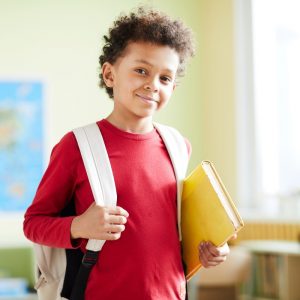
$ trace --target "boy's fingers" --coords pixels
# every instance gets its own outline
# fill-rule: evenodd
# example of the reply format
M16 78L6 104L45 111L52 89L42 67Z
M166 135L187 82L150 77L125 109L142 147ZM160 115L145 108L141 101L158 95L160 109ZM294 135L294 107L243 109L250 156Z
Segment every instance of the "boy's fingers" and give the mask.
M201 263L203 266L204 267L208 267L208 259L207 254L202 244L202 247L200 244L199 249L199 259Z
M126 224L127 220L127 218L121 215L109 215L108 222L111 224Z
M203 266L206 268L213 266L215 266L225 261L226 259L226 255L222 256L220 252L214 250L217 249L217 250L220 249L207 242L204 242L199 245L199 258Z
M126 210L119 206L115 206L117 207L109 207L108 210L109 214L114 215L121 215L126 217L126 219L129 215L129 214Z
M114 224L107 226L106 230L108 231L106 232L113 233L119 233L125 230L125 226L123 225L112 225Z
M116 240L120 238L121 237L121 233L106 233L105 235L104 233L103 239L106 240Z
M234 240L237 239L237 233L235 233L231 238L230 240Z
M226 242L223 246L216 248L215 247L215 252L216 250L219 254L219 256L225 256L229 255L230 251L229 247L227 243Z
M208 250L212 255L217 257L220 256L227 256L229 253L229 248L227 243L226 242L223 246L217 247L215 246L209 242L207 242L206 245Z

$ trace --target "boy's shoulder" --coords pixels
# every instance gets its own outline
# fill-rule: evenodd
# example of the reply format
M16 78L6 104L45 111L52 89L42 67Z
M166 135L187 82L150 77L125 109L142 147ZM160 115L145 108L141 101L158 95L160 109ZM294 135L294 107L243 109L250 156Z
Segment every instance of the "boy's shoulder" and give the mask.
M171 126L155 122L153 123L156 129L160 132L163 130L165 133L166 131L168 132L174 136L175 136L176 139L184 139L184 141L186 145L188 153L189 158L190 156L192 151L192 147L190 141L183 135L182 134L179 130Z
M181 133L179 131L179 130L172 126L156 122L153 122L154 127L159 130L165 130L170 131L176 134L180 134L181 135Z
M67 153L73 153L74 151L79 153L79 147L75 136L74 131L75 130L79 128L83 128L96 124L99 126L98 123L99 123L97 120L97 122L86 124L85 125L76 127L64 134L54 147L53 149L55 149L57 148L62 150L66 152Z
M54 160L58 159L65 165L72 165L76 160L80 159L80 153L78 145L74 134L73 131L70 131L63 135L61 139L56 143L51 152L51 158L49 159Z
M77 143L76 140L75 136L73 132L74 131L70 131L66 133L65 133L57 143L54 147L55 148L63 149L63 150L67 151L74 150L74 145L75 147Z

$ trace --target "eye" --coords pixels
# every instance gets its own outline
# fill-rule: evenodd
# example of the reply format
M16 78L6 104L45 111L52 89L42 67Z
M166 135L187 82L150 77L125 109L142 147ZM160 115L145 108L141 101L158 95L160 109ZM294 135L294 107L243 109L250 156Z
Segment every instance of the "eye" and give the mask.
M143 68L139 68L134 71L142 75L146 75L146 70L142 69Z
M162 76L160 77L163 82L166 83L172 82L172 79L170 77L166 76Z

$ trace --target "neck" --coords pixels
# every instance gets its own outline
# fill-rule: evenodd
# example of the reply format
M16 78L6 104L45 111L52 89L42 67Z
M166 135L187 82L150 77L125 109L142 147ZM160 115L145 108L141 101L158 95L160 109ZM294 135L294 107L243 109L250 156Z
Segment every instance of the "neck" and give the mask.
M128 119L125 117L118 115L113 112L105 119L108 121L113 125L118 128L126 132L134 133L139 134L144 134L149 132L153 130L152 117L140 119Z

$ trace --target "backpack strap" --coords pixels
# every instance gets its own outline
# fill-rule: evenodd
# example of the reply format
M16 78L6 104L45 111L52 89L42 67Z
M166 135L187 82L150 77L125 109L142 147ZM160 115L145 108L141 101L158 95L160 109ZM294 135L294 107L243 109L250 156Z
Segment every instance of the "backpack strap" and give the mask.
M95 123L82 127L73 130L77 141L89 181L96 204L102 206L116 206L117 196L115 184L110 162L103 139L102 135L97 124ZM86 247L87 251L83 257L82 262L76 277L75 283L72 290L70 300L83 300L89 275L98 258L99 252L102 248L106 240L89 239Z
M117 194L111 166L102 135L97 124L93 123L73 130L79 147L88 178L96 204L100 206L116 206L117 200ZM104 245L105 241L90 239L87 244L86 249L93 251L100 251Z
M174 170L176 178L177 184L177 218L179 237L180 241L182 240L181 231L181 201L183 185L183 181L186 175L189 159L189 155L187 149L186 143L182 135L175 129L171 127L162 124L154 123L154 127L156 128L160 135L163 140L169 154Z

